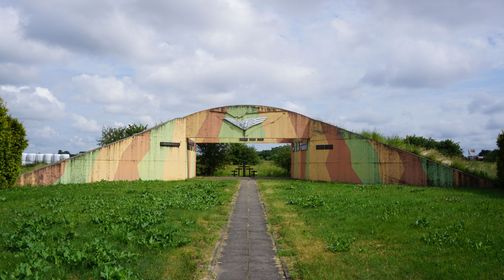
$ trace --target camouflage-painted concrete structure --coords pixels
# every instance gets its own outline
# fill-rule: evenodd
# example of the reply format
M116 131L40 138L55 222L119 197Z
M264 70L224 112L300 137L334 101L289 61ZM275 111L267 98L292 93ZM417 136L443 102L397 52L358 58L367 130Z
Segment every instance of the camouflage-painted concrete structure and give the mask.
M195 113L182 118L173 119L141 133L55 164L22 175L18 181L19 185L47 185L61 183L81 183L105 180L175 180L196 177L196 160L195 143L291 143L292 151L291 177L299 179L353 183L430 185L450 187L490 187L491 182L404 151L367 139L360 135L297 113L277 108L262 106L241 105L215 108Z

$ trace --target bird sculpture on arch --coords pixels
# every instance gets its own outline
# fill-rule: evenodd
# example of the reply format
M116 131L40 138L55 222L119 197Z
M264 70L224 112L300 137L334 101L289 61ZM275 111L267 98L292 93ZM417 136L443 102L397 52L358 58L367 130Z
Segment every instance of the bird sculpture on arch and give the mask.
M187 116L170 120L140 133L60 162L21 175L17 185L44 185L94 182L104 180L178 180L196 177L196 144L201 143L289 143L291 147L291 177L297 179L362 184L399 184L426 185L448 187L489 187L493 184L484 178L480 178L409 152L385 145L339 127L290 111L274 107L253 105L235 105L214 108L194 113Z

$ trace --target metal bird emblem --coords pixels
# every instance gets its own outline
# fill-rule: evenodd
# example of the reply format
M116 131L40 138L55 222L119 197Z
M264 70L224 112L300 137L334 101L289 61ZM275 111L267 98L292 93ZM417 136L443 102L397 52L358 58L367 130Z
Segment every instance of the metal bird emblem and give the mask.
M246 130L253 126L257 125L263 122L268 118L266 117L261 117L251 118L239 120L236 119L231 117L226 117L223 119L234 125L242 129L242 130Z

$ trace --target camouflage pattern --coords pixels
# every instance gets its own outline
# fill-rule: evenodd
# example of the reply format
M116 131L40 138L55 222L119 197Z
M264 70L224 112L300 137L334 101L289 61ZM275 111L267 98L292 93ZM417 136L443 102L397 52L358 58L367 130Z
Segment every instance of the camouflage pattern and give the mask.
M61 183L81 183L105 180L176 180L196 177L196 143L291 143L292 149L291 177L299 179L365 184L396 184L429 185L448 187L491 187L492 182L429 160L414 154L373 141L338 127L286 110L264 106L239 105L215 108L195 113L182 118L174 119L138 134L58 163L21 175L18 185L47 185ZM262 122L245 130L226 120L226 117L241 120L260 118ZM170 146L161 146L161 142L175 144Z

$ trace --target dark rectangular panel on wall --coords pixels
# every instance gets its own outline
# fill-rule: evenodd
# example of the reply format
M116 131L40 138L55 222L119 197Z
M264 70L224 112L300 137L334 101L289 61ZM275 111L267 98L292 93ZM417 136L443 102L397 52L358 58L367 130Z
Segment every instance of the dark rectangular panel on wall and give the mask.
M163 147L180 147L180 143L176 142L160 142L160 146Z
M333 148L333 144L325 144L321 145L316 145L316 150L332 150Z

